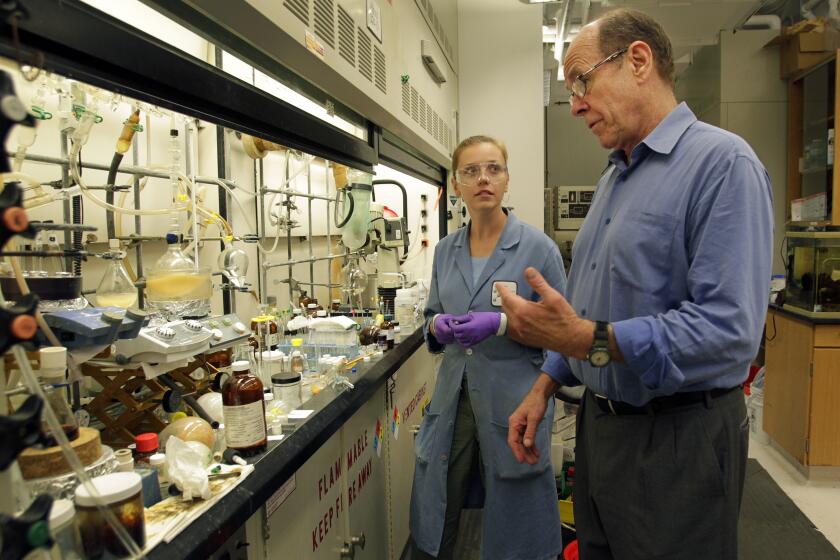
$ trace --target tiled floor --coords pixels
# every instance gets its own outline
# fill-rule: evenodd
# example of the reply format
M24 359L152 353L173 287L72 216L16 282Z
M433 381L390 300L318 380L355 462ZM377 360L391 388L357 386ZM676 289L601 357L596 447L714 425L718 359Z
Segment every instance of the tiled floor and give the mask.
M807 482L801 474L783 457L775 449L752 438L750 442L749 457L755 458L812 523L820 530L834 547L840 550L840 481L830 482Z

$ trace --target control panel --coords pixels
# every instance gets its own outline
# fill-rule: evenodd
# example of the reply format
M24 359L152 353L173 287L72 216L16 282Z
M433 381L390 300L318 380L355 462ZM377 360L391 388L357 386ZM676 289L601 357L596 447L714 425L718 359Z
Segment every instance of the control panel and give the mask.
M245 324L236 314L231 313L222 316L206 318L200 320L203 326L211 331L210 349L227 348L239 343L246 342L251 333L250 326Z
M159 326L143 328L136 338L119 340L114 345L114 354L118 363L125 365L132 363L142 363L148 379L186 364L192 357L209 349L213 333L201 321L189 319L170 322Z
M579 229L590 208L594 197L595 187L587 186L562 186L553 188L552 205L554 220L553 230L575 230Z

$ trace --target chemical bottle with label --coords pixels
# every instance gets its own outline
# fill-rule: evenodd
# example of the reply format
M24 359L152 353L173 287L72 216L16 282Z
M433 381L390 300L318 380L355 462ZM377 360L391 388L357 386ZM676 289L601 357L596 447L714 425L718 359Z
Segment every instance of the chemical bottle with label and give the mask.
M259 378L251 373L249 361L244 360L234 362L231 368L233 375L227 379L222 389L223 412L225 423L225 434L227 447L235 449L240 455L249 456L265 452L267 445L267 429L265 417L265 409L263 393L263 384Z

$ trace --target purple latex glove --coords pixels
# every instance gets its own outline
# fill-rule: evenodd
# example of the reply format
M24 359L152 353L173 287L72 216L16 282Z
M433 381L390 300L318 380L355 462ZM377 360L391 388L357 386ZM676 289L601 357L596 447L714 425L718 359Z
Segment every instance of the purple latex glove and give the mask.
M453 320L457 318L453 315L444 313L445 314L438 314L434 320L434 336L440 344L450 344L456 342L452 328Z
M488 337L496 335L500 326L501 316L500 312L470 312L468 315L460 317L456 324L453 324L452 328L456 341L463 347L468 348L479 343Z

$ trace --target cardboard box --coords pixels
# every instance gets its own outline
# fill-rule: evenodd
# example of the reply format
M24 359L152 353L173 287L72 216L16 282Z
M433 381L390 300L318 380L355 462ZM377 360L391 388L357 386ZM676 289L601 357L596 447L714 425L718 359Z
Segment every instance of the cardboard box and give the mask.
M822 20L808 20L783 29L782 34L770 41L765 46L780 45L780 74L782 79L786 79L798 73L808 69L832 57L840 46L840 32L832 27Z

